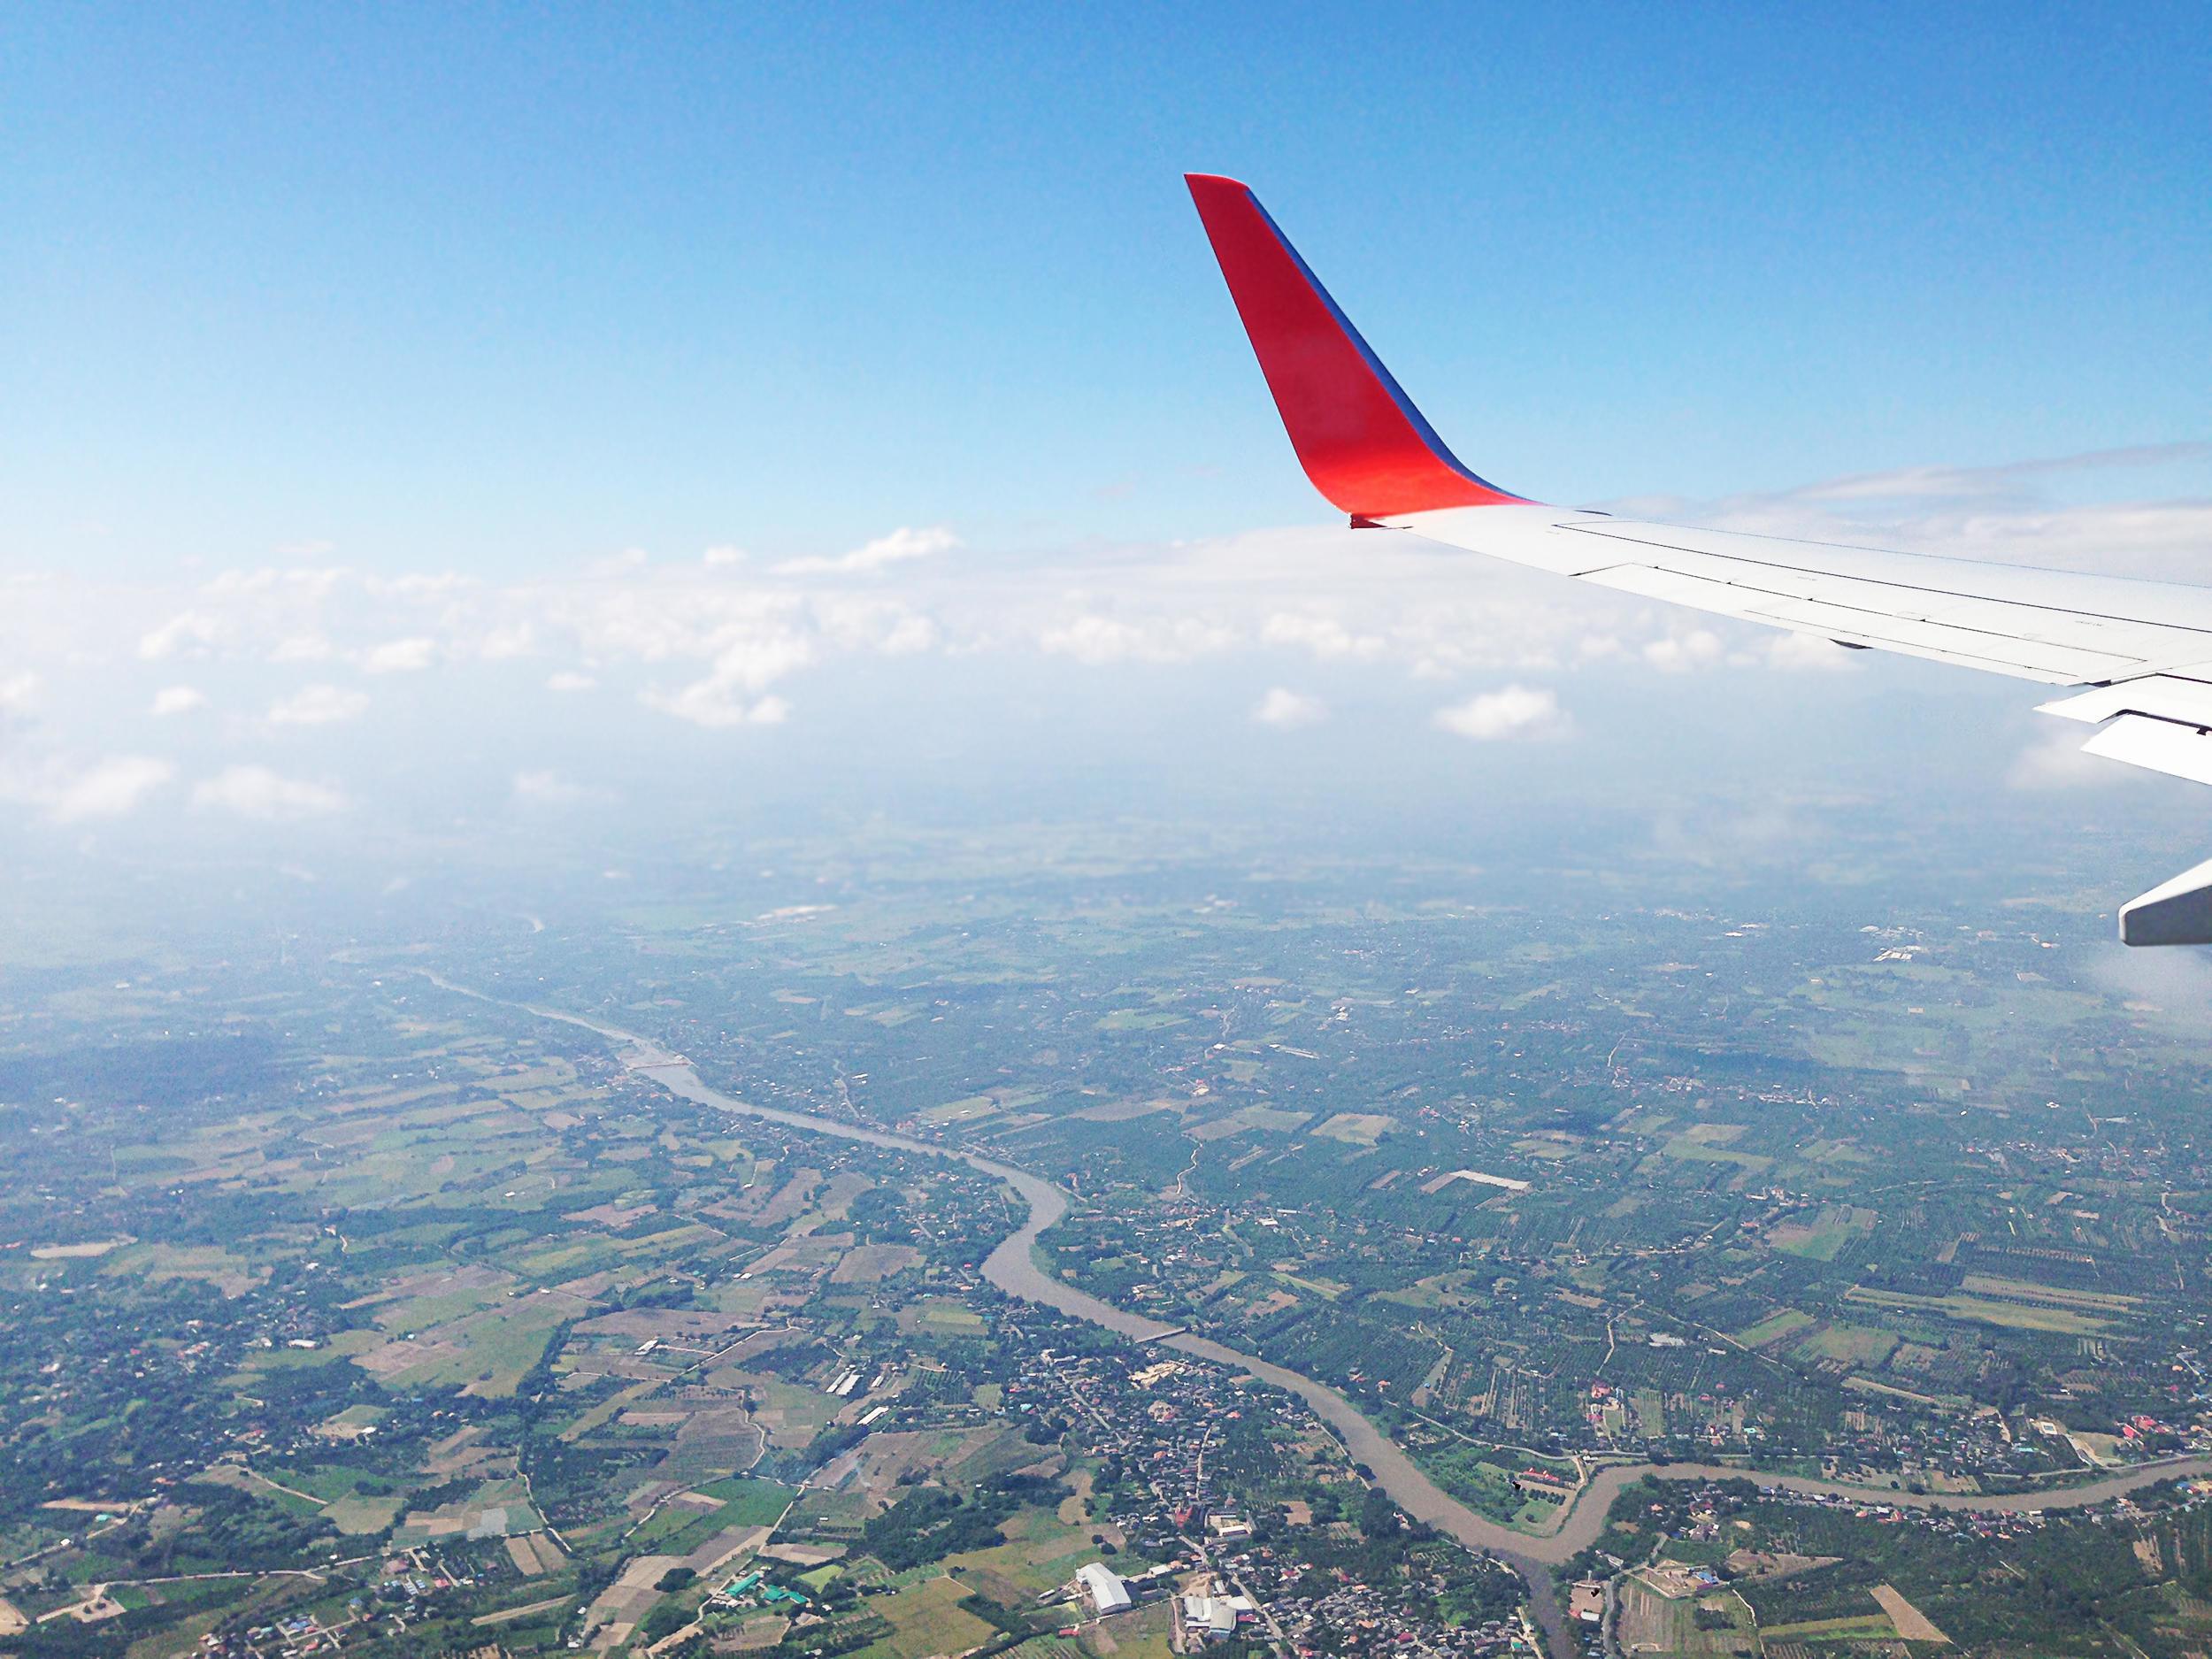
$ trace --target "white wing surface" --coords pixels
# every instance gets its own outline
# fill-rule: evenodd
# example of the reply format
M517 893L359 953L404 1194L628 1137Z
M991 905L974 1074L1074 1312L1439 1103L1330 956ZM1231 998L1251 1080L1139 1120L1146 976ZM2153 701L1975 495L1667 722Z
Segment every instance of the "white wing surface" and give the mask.
M1865 649L1893 651L2074 690L2039 709L2098 727L2083 747L2091 753L2202 783L2212 783L2212 589L1628 520L1525 501L1474 474L1443 444L1246 187L1228 179L1190 175L1193 196L1300 460L1317 488L1357 526L1393 529L1639 595ZM2130 944L2212 943L2212 861L2137 898L2121 910L2120 936Z

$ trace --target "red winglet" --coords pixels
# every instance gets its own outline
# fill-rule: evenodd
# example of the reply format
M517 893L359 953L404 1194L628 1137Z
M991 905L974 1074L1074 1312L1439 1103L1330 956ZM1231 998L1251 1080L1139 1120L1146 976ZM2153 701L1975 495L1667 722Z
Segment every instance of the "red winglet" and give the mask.
M1525 500L1486 483L1455 457L1363 340L1245 184L1223 177L1189 173L1187 185L1300 462L1320 494L1356 520L1446 508L1515 503Z

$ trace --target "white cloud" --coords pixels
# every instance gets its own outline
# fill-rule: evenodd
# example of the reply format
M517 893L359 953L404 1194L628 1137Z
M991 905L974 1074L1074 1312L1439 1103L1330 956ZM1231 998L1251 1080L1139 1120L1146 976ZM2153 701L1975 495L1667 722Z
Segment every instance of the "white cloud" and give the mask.
M365 693L326 684L311 685L272 705L265 718L270 724L311 726L341 723L356 718L367 710L371 700Z
M602 563L496 583L437 570L387 576L319 560L134 584L42 571L0 577L0 610L10 618L0 723L45 685L35 712L57 737L98 755L90 701L51 695L52 685L133 655L165 664L157 680L218 683L199 657L236 665L219 703L290 710L297 679L312 674L354 685L351 671L437 672L526 655L549 693L647 686L644 705L695 725L720 729L790 719L793 687L862 659L1015 658L1040 651L1133 680L1146 667L1245 653L1255 684L1305 678L1300 661L1447 684L1446 702L1508 682L1554 685L1571 703L1574 673L1611 661L1606 680L1713 666L1745 679L1852 664L1856 657L1816 640L1704 617L1393 534L1317 525L1171 543L1090 546L1046 557L941 557L956 541L948 529L907 527L858 548L788 561L773 575L721 546L663 562L634 551ZM2183 445L2136 455L2063 458L1982 470L1923 468L1717 503L1664 504L1664 516L1750 529L2046 565L2199 577L2212 533L2212 491L2179 500L2079 506L2039 492L2079 493L2092 467L2202 465ZM908 665L891 695L928 696L932 677ZM482 718L457 687L448 703L457 721ZM286 674L271 663L325 664Z
M534 629L530 622L523 620L495 626L485 633L478 642L477 654L481 659L489 662L505 661L532 654L536 643Z
M143 661L158 661L183 652L204 650L217 638L220 628L215 618L202 611L185 611L141 635L136 652Z
M1136 624L1095 613L1085 613L1041 632L1037 643L1046 654L1066 656L1094 667L1127 660L1163 663L1186 662L1225 649L1236 641L1234 633L1224 627L1192 618L1148 618Z
M1280 729L1288 730L1312 725L1325 718L1326 707L1318 699L1294 692L1286 687L1278 687L1270 689L1255 707L1251 717L1254 721Z
M25 802L40 808L50 822L64 825L127 816L176 774L173 764L144 756L110 757L77 769L53 763L30 772L0 776L0 796Z
M1388 642L1376 634L1355 634L1334 617L1277 612L1266 618L1260 636L1266 644L1300 647L1327 661L1351 658L1371 659L1386 654Z
M2108 788L2129 779L2143 780L2152 774L2084 751L2081 746L2093 734L2088 727L2070 721L2064 729L2048 732L2016 756L2007 773L2007 787L2024 793L2050 793L2092 787Z
M1709 629L1696 628L1682 634L1672 634L1647 643L1640 653L1647 663L1663 672L1684 672L1718 664L1724 653L1720 638Z
M1663 496L1615 504L1638 516L1766 534L2118 575L2197 581L2203 574L2203 549L2212 541L2212 503L2199 488L2193 499L2059 503L2043 486L2049 479L2150 466L2204 471L2212 443L2185 442L2032 459L1985 467L1916 466L1817 481L1793 488L1697 502Z
M876 647L882 654L895 657L918 654L931 649L938 643L939 629L928 617L908 616L897 620L881 637Z
M1571 720L1560 708L1556 694L1551 689L1510 685L1497 691L1478 695L1464 703L1436 710L1432 724L1454 734L1480 741L1561 737L1571 731Z
M336 813L347 805L345 796L334 787L284 777L266 767L254 764L235 764L196 786L191 801L196 809L227 811L243 818L263 821L290 820Z
M1766 643L1763 655L1767 666L1786 671L1833 672L1850 670L1863 654L1816 635L1792 632L1778 635Z
M672 692L653 687L641 695L646 705L711 730L744 725L780 723L788 714L788 705L773 697L751 705L746 701L776 680L813 661L815 649L806 638L784 629L737 639L722 649L707 675Z
M895 564L918 559L960 546L958 538L942 526L918 529L902 526L842 556L812 556L787 560L772 567L773 573L782 575L874 573Z
M380 673L420 671L428 668L436 658L437 642L429 637L414 636L392 640L372 648L363 657L361 665L365 672Z
M1040 646L1047 654L1064 655L1094 666L1116 662L1141 654L1145 637L1141 629L1118 620L1099 615L1084 615L1059 626L1046 630L1040 637Z
M184 685L174 685L159 689L155 694L150 707L150 713L157 717L175 717L193 712L205 706L208 700L204 694L194 687Z
M766 697L749 704L730 687L711 676L671 693L650 689L641 695L642 703L663 712L708 729L726 729L747 725L780 724L788 717L789 705L779 697Z

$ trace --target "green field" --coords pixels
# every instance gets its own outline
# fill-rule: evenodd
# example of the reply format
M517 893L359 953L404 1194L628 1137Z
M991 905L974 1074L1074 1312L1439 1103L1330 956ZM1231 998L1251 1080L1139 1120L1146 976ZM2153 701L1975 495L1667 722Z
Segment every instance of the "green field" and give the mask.
M1939 1298L1873 1290L1855 1286L1847 1293L1847 1300L1869 1306L1937 1313L1955 1320L2013 1329L2073 1335L2096 1335L2111 1329L2112 1321L2055 1308L2035 1307L1986 1300L1955 1292Z
M1761 1347L1807 1328L1815 1323L1812 1317L1796 1309L1785 1309L1770 1315L1735 1335L1734 1340L1747 1347Z
M1881 1366L1899 1345L1900 1339L1893 1333L1880 1328L1841 1324L1827 1324L1800 1344L1794 1351L1797 1357L1809 1359L1829 1359L1871 1368Z

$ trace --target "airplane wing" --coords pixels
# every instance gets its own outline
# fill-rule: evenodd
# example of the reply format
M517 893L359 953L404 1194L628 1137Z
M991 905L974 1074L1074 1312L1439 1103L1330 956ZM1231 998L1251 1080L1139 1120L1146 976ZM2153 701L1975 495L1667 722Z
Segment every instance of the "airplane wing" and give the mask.
M2095 726L2085 751L2202 783L2212 783L2212 589L1671 526L1537 503L1493 485L1461 463L1424 419L1245 184L1194 173L1186 180L1297 456L1314 486L1357 527L1389 528L1635 595L1826 639L1847 647L1893 651L2074 690L2039 709ZM2120 911L2120 936L2129 945L2212 943L2212 860L2133 900Z

